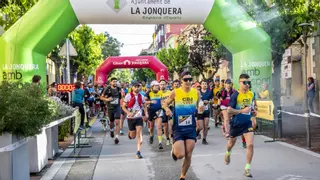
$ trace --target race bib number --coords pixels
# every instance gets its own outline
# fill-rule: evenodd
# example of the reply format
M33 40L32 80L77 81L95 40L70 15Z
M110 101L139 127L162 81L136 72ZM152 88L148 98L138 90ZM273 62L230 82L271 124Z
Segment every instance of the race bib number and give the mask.
M134 110L136 111L132 111L134 115L132 115L134 116L129 118L137 118L142 117L142 111L140 110Z
M205 105L204 108L205 111L209 110L209 105Z
M156 113L156 114L158 117L163 116L163 110L158 110Z
M100 103L100 101L97 101L96 104L99 105Z
M117 98L115 98L109 103L115 105L119 104L119 99Z
M184 116L179 116L179 126L188 126L192 125L192 115L188 115Z

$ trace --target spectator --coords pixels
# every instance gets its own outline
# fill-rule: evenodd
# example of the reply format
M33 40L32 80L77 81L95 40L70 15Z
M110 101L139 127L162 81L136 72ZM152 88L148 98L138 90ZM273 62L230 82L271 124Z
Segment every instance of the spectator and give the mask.
M316 93L315 88L314 79L313 77L309 77L308 80L307 88L308 92L307 93L308 97L307 97L308 99L308 103L309 109L312 113L313 111L314 113L313 102L315 95L315 91Z
M36 85L40 85L41 80L41 76L37 75L34 75L32 79L32 83Z
M84 103L83 105L84 99L84 91L85 90L81 89L82 84L80 82L76 82L75 84L75 88L72 92L72 99L73 107L78 107L81 115L81 121L79 129L82 130L85 128L84 125L85 114Z

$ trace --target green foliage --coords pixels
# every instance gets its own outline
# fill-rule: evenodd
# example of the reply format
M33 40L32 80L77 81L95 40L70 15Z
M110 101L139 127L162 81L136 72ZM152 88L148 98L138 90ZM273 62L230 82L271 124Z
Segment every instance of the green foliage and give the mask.
M195 26L185 35L180 37L178 40L179 44L184 44L188 46L189 53L188 54L190 68L194 75L201 74L205 79L205 72L210 68L217 70L212 73L211 77L206 78L210 79L214 76L218 69L220 64L220 58L225 57L227 52L223 46L210 32L206 30L201 26Z
M130 69L116 69L112 71L109 76L110 78L112 77L116 77L119 81L124 82L130 82L132 81L132 77L131 74Z
M103 60L111 56L119 56L121 55L120 51L123 46L123 43L119 42L116 38L112 37L108 32L105 32L104 35L106 39L107 40L103 43L102 48Z
M148 69L134 69L133 79L141 82L142 81L150 81L156 79L156 75L155 74L152 70Z
M184 70L188 62L188 55L189 55L188 51L188 47L185 45L177 45L179 46L176 49L172 48L166 49L164 48L157 52L156 56L163 64L167 66L169 73L172 74L176 71L179 75Z
M46 99L40 87L36 85L28 83L16 82L11 82L3 81L0 85L0 120L1 118L0 127L0 134L5 133L9 133L13 134L17 136L24 137L33 136L41 132L41 128L48 124L51 120L53 115L50 109L48 99Z
M70 123L69 121L65 121L65 122L60 125L59 124L58 135L58 139L62 141L64 141L64 138L67 137L68 134L70 129Z
M37 0L1 0L0 3L0 26L3 26L5 30L9 29L12 25L24 15L31 7L39 1Z
M101 34L96 35L92 29L88 26L86 25L82 25L74 31L69 35L71 41L78 53L77 57L73 59L73 65L77 65L77 72L83 75L88 76L94 74L97 67L101 64L103 60L102 51L102 46L103 44L106 40L105 35Z

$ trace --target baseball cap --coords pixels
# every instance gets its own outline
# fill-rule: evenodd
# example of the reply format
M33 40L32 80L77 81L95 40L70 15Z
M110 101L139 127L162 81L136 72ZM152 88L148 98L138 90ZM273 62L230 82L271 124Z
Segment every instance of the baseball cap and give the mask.
M140 86L140 83L138 82L134 82L133 81L132 86Z
M221 79L217 78L216 77L215 82L220 81L220 80Z
M159 84L159 82L157 81L152 81L151 83L151 87L154 86L158 86Z
M227 79L226 78L225 83L230 84L231 83L231 79Z

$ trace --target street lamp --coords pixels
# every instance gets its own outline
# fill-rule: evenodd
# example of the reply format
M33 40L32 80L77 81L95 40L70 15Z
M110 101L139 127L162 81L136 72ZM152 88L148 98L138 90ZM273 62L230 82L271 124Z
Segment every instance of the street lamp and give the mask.
M308 23L303 23L298 25L303 28L303 34L302 38L304 43L304 68L303 78L304 94L304 103L305 117L306 123L307 141L307 147L310 148L311 148L311 140L310 121L310 113L308 105L308 100L307 81L307 43L308 33L311 26L312 28L312 24Z

